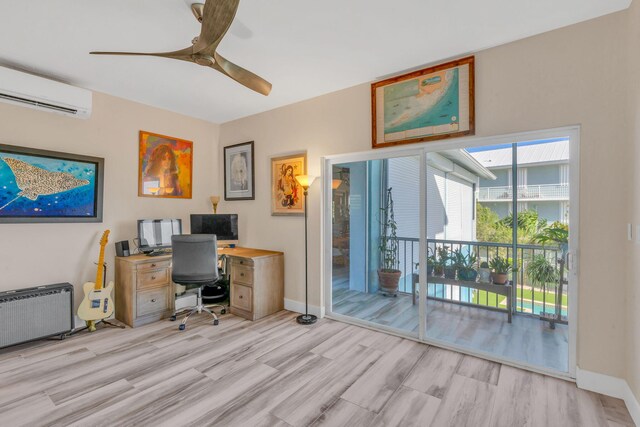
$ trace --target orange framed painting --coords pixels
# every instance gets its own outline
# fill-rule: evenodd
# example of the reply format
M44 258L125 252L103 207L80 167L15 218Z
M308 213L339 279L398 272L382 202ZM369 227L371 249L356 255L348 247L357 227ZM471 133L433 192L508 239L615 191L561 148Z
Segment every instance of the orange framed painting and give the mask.
M371 84L372 110L372 148L377 148L470 135L475 133L474 63L474 57L471 56L387 79Z
M138 195L142 197L177 198L192 199L193 142L190 141L140 130L139 137L139 162Z

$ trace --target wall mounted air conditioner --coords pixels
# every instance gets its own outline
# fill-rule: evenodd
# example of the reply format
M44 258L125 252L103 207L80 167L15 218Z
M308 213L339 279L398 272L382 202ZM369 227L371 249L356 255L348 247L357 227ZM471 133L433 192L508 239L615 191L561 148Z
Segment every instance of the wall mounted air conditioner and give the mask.
M0 67L0 101L35 109L62 114L69 116L86 119L90 117L92 108L92 92L84 89L3 67Z

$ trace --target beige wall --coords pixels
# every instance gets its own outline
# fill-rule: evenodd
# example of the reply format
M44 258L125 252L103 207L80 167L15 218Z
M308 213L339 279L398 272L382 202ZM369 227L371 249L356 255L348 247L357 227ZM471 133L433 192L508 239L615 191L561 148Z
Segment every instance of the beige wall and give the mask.
M477 53L476 87L477 135L484 136L581 124L580 233L580 302L578 348L578 363L581 368L619 377L625 375L625 258L623 250L626 216L625 169L620 167L628 156L627 134L623 118L626 113L625 96L626 13L622 12ZM320 156L370 149L371 134L369 84L352 88L221 125L220 146L256 140L256 201L223 203L222 210L240 213L243 244L284 250L286 254L286 298L304 301L303 219L270 216L269 157L301 150L308 151L310 174L320 174ZM317 182L310 194L310 304L320 305L320 190Z
M630 139L632 154L629 156L627 166L631 172L630 183L627 189L631 205L631 212L628 221L636 225L640 225L640 172L638 168L640 164L640 58L638 51L640 44L640 4L635 0L629 9L628 18L629 37L628 42L629 77L629 123ZM640 401L640 244L631 242L626 242L625 249L628 253L627 260L628 264L627 273L627 317L626 321L627 333L626 341L627 345L627 380L638 401ZM636 228L634 232L640 231Z
M61 282L70 282L76 286L76 303L81 299L80 286L83 282L95 279L95 265L99 249L98 243L103 229L112 229L106 254L109 267L108 278L113 279L114 242L136 237L136 219L175 217L182 218L188 231L190 213L210 211L208 198L216 187L217 174L214 166L218 164L218 142L219 126L159 109L94 92L93 115L87 121L0 103L0 143L101 157L105 158L104 223L66 224L0 224L0 291ZM178 137L194 141L193 199L184 200L139 198L137 194L138 152L138 130L145 130Z

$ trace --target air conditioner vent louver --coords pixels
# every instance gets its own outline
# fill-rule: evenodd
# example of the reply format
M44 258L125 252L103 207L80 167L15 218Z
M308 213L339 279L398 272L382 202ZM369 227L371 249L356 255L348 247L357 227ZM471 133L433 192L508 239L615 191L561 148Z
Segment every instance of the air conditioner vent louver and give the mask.
M3 93L0 93L0 98L5 100L27 104L31 106L59 111L74 115L78 114L78 110L64 107L52 104L41 102L25 98L18 97Z

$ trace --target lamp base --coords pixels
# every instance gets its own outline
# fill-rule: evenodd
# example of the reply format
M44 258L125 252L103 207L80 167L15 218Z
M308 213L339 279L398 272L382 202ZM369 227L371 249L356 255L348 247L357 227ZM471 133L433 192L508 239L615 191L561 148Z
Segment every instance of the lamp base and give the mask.
M316 323L317 319L317 316L308 314L304 314L297 317L296 319L299 324L303 324L305 325L312 324Z

